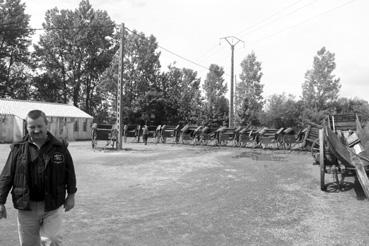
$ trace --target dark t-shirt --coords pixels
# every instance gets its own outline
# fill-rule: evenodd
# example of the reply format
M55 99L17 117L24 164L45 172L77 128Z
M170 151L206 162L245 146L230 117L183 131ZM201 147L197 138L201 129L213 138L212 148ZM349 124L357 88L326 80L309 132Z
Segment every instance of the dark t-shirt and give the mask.
M28 171L29 169L29 178L28 182L30 190L30 200L35 201L43 201L45 198L45 162L43 158L43 154L47 145L48 139L47 142L40 148L42 149L38 149L38 147L32 143L30 143L29 148L29 161L30 159Z

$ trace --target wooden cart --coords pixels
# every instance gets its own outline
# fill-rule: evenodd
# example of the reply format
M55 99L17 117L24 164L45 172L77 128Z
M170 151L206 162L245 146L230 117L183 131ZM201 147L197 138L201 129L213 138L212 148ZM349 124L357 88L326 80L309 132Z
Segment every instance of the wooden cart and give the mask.
M186 124L180 131L180 142L183 144L187 143L188 141L193 142L193 136L194 132L198 127L199 126L195 125Z
M116 128L113 128L113 125L107 124L99 124L95 123L92 125L91 136L91 144L93 149L95 149L99 147L101 147L105 148L110 147L114 148L117 138L117 133L118 133ZM103 142L103 144L100 143Z
M231 145L234 146L235 140L235 128L230 128L222 126L216 130L217 136L217 145L222 146L227 146Z
M207 145L211 143L211 142L216 142L216 130L219 128L212 126L206 126L202 128L200 134L200 144L203 145ZM216 143L212 144L214 145Z
M258 132L258 142L259 144L263 149L268 148L281 148L282 142L280 137L283 131L283 127L282 129L266 128L267 127L264 128Z
M351 129L342 129L332 128L332 125L328 122L332 119L327 119L323 125L323 128L319 130L319 155L320 177L320 186L321 190L326 191L329 185L333 184L338 191L344 188L344 178L350 176L354 176L359 182L367 198L369 198L369 180L367 174L369 170L369 150L364 148L364 146L368 146L367 142L369 138L369 134L367 131L363 130L360 122L357 117L355 124L355 131ZM326 174L331 174L333 178L333 183L326 183Z

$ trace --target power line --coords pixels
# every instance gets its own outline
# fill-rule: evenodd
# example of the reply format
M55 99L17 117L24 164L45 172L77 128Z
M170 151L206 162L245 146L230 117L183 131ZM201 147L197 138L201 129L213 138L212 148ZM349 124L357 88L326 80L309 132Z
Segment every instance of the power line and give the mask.
M247 32L246 33L248 34L256 31L260 29L266 25L272 22L274 22L273 21L269 21L267 20L273 19L273 17L296 5L305 0L298 0L287 6L286 7L279 10L278 10L271 15L254 24L239 32L237 35L239 35L243 33L248 30L251 30ZM274 19L274 21L280 19L281 18L291 15L296 12L312 4L314 1L311 2L306 4L301 7L290 12L286 15L275 18ZM213 48L206 53L207 58L209 58L218 53L220 50L215 51L217 52L211 52L216 48ZM255 28L259 26L261 27L257 28Z
M319 16L324 15L328 13L332 12L337 9L341 8L356 1L357 0L351 0L335 7L322 12L306 19L294 25L290 26L286 28L271 34L264 37L253 42L259 44L260 41L268 39L274 36L289 30L305 23Z
M177 53L170 50L162 46L158 45L159 48L181 59L194 65L204 69L204 70L209 71L213 71L210 68L196 62L190 59L178 54ZM135 35L139 35L128 28L126 26L125 29L129 31L131 33ZM225 73L224 73L225 75L230 76L232 75Z
M273 19L273 17L278 15L280 13L301 2L305 0L300 0L296 1L282 9L278 10L269 16L261 20L253 25L250 26L242 30L235 35L240 35L247 31L251 29L251 30L260 25L266 22L269 23L268 20ZM306 5L305 4L302 8L306 7ZM299 8L298 10L300 10ZM284 17L283 15L282 17ZM262 26L264 26L263 24ZM248 31L247 33L249 33Z

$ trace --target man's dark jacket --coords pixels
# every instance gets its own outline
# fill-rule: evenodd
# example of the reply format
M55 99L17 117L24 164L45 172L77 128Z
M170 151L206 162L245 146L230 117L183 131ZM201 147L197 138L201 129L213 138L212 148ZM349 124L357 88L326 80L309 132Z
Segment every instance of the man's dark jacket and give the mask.
M65 143L60 141L49 133L48 134L48 139L45 144L43 158L45 162L45 211L50 211L58 208L65 202L66 190L69 194L73 194L77 191L76 184L76 180L73 162L70 154ZM31 144L27 135L22 141L11 145L11 150L6 163L0 176L0 204L5 204L9 192L12 187L11 191L14 208L22 210L29 210L30 194L28 183L29 176L28 167L30 161L29 146Z

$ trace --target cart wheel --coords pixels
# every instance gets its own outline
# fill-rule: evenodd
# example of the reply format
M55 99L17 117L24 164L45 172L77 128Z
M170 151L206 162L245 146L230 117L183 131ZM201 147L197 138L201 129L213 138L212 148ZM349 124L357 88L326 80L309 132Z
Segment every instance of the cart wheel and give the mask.
M276 140L277 145L277 149L284 149L283 142L283 137L282 136L278 136Z
M316 139L312 144L311 149L311 153L315 161L313 164L314 165L318 165L320 161L319 160L320 156L320 152L319 139Z
M341 182L340 182L338 174L339 174L339 170L337 166L335 166L333 174L334 181L335 181L337 185L337 189L340 190L341 190Z

